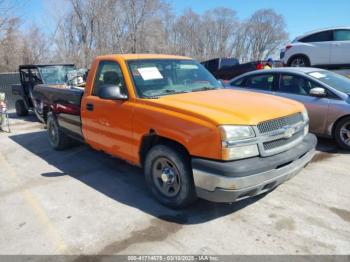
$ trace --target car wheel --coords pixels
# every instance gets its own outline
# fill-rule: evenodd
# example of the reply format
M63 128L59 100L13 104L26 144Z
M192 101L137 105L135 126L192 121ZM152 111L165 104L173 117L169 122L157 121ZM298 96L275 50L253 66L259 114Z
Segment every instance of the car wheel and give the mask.
M288 65L292 67L308 67L310 66L310 62L308 58L304 56L295 56L297 57L293 57L290 61Z
M20 117L23 116L27 116L29 112L28 111L25 105L23 100L17 100L15 104L16 114L16 115Z
M193 179L189 158L186 153L180 150L173 149L172 147L164 145L156 145L147 154L145 162L145 173L146 181L153 194L158 201L164 205L173 208L183 208L193 203L197 197L195 191Z
M347 150L350 150L350 117L347 117L338 122L338 123L335 128L335 139L339 146Z
M56 150L61 150L66 149L70 147L74 144L75 141L62 132L59 127L56 119L52 113L49 113L47 121L47 129L49 141L50 145Z

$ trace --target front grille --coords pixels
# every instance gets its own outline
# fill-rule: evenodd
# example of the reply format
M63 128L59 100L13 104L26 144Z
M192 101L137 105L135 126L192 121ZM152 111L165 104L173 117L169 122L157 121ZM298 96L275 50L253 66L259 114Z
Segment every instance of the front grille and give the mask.
M299 123L303 122L303 118L301 113L299 113L285 117L264 122L261 123L257 125L258 131L259 129L260 134L264 134L269 133L276 130L282 129L283 127L295 125Z
M283 138L272 141L267 142L263 143L264 150L268 151L276 148L284 146L293 142L299 138L303 136L303 130L302 130L298 132L293 134L291 137L287 138Z

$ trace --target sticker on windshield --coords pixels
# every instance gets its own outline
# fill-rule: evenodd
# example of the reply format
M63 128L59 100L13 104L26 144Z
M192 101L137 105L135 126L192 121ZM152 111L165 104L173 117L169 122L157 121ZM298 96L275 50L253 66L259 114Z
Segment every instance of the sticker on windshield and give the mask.
M317 79L326 77L327 76L319 72L313 72L309 74L312 75L310 76L317 78Z
M143 68L138 68L138 72L139 72L143 80L150 80L159 79L163 79L163 77L159 71L157 67L145 67Z
M198 69L198 66L194 64L180 64L180 69Z

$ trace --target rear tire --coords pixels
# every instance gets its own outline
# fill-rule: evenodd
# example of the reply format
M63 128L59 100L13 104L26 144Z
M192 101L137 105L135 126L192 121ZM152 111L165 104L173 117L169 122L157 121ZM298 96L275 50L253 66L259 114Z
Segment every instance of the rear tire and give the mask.
M28 109L27 109L23 100L17 100L15 104L16 114L18 117L27 116L29 112L28 113Z
M146 157L145 162L145 173L146 181L151 191L157 200L164 205L173 208L183 208L188 206L194 202L197 198L194 185L192 173L190 166L190 161L187 153L180 150L176 150L169 146L165 145L157 145L151 148Z
M302 55L297 55L299 56L291 57L293 58L289 60L291 61L289 61L288 66L293 67L310 67L310 61L307 57Z
M341 148L348 150L350 150L350 117L345 117L344 119L340 120L337 124L335 128L334 136L337 143Z
M63 150L73 146L75 141L64 133L61 130L54 115L51 113L49 113L47 121L47 129L50 145L56 150Z

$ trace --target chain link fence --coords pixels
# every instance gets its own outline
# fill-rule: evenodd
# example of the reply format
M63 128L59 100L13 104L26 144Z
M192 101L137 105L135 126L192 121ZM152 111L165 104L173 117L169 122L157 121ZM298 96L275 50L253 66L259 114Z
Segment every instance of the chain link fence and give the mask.
M15 98L12 93L12 88L10 87L14 84L20 84L20 80L19 73L14 73L0 73L0 93L5 93L7 102L7 106L9 110L13 110L15 107Z

